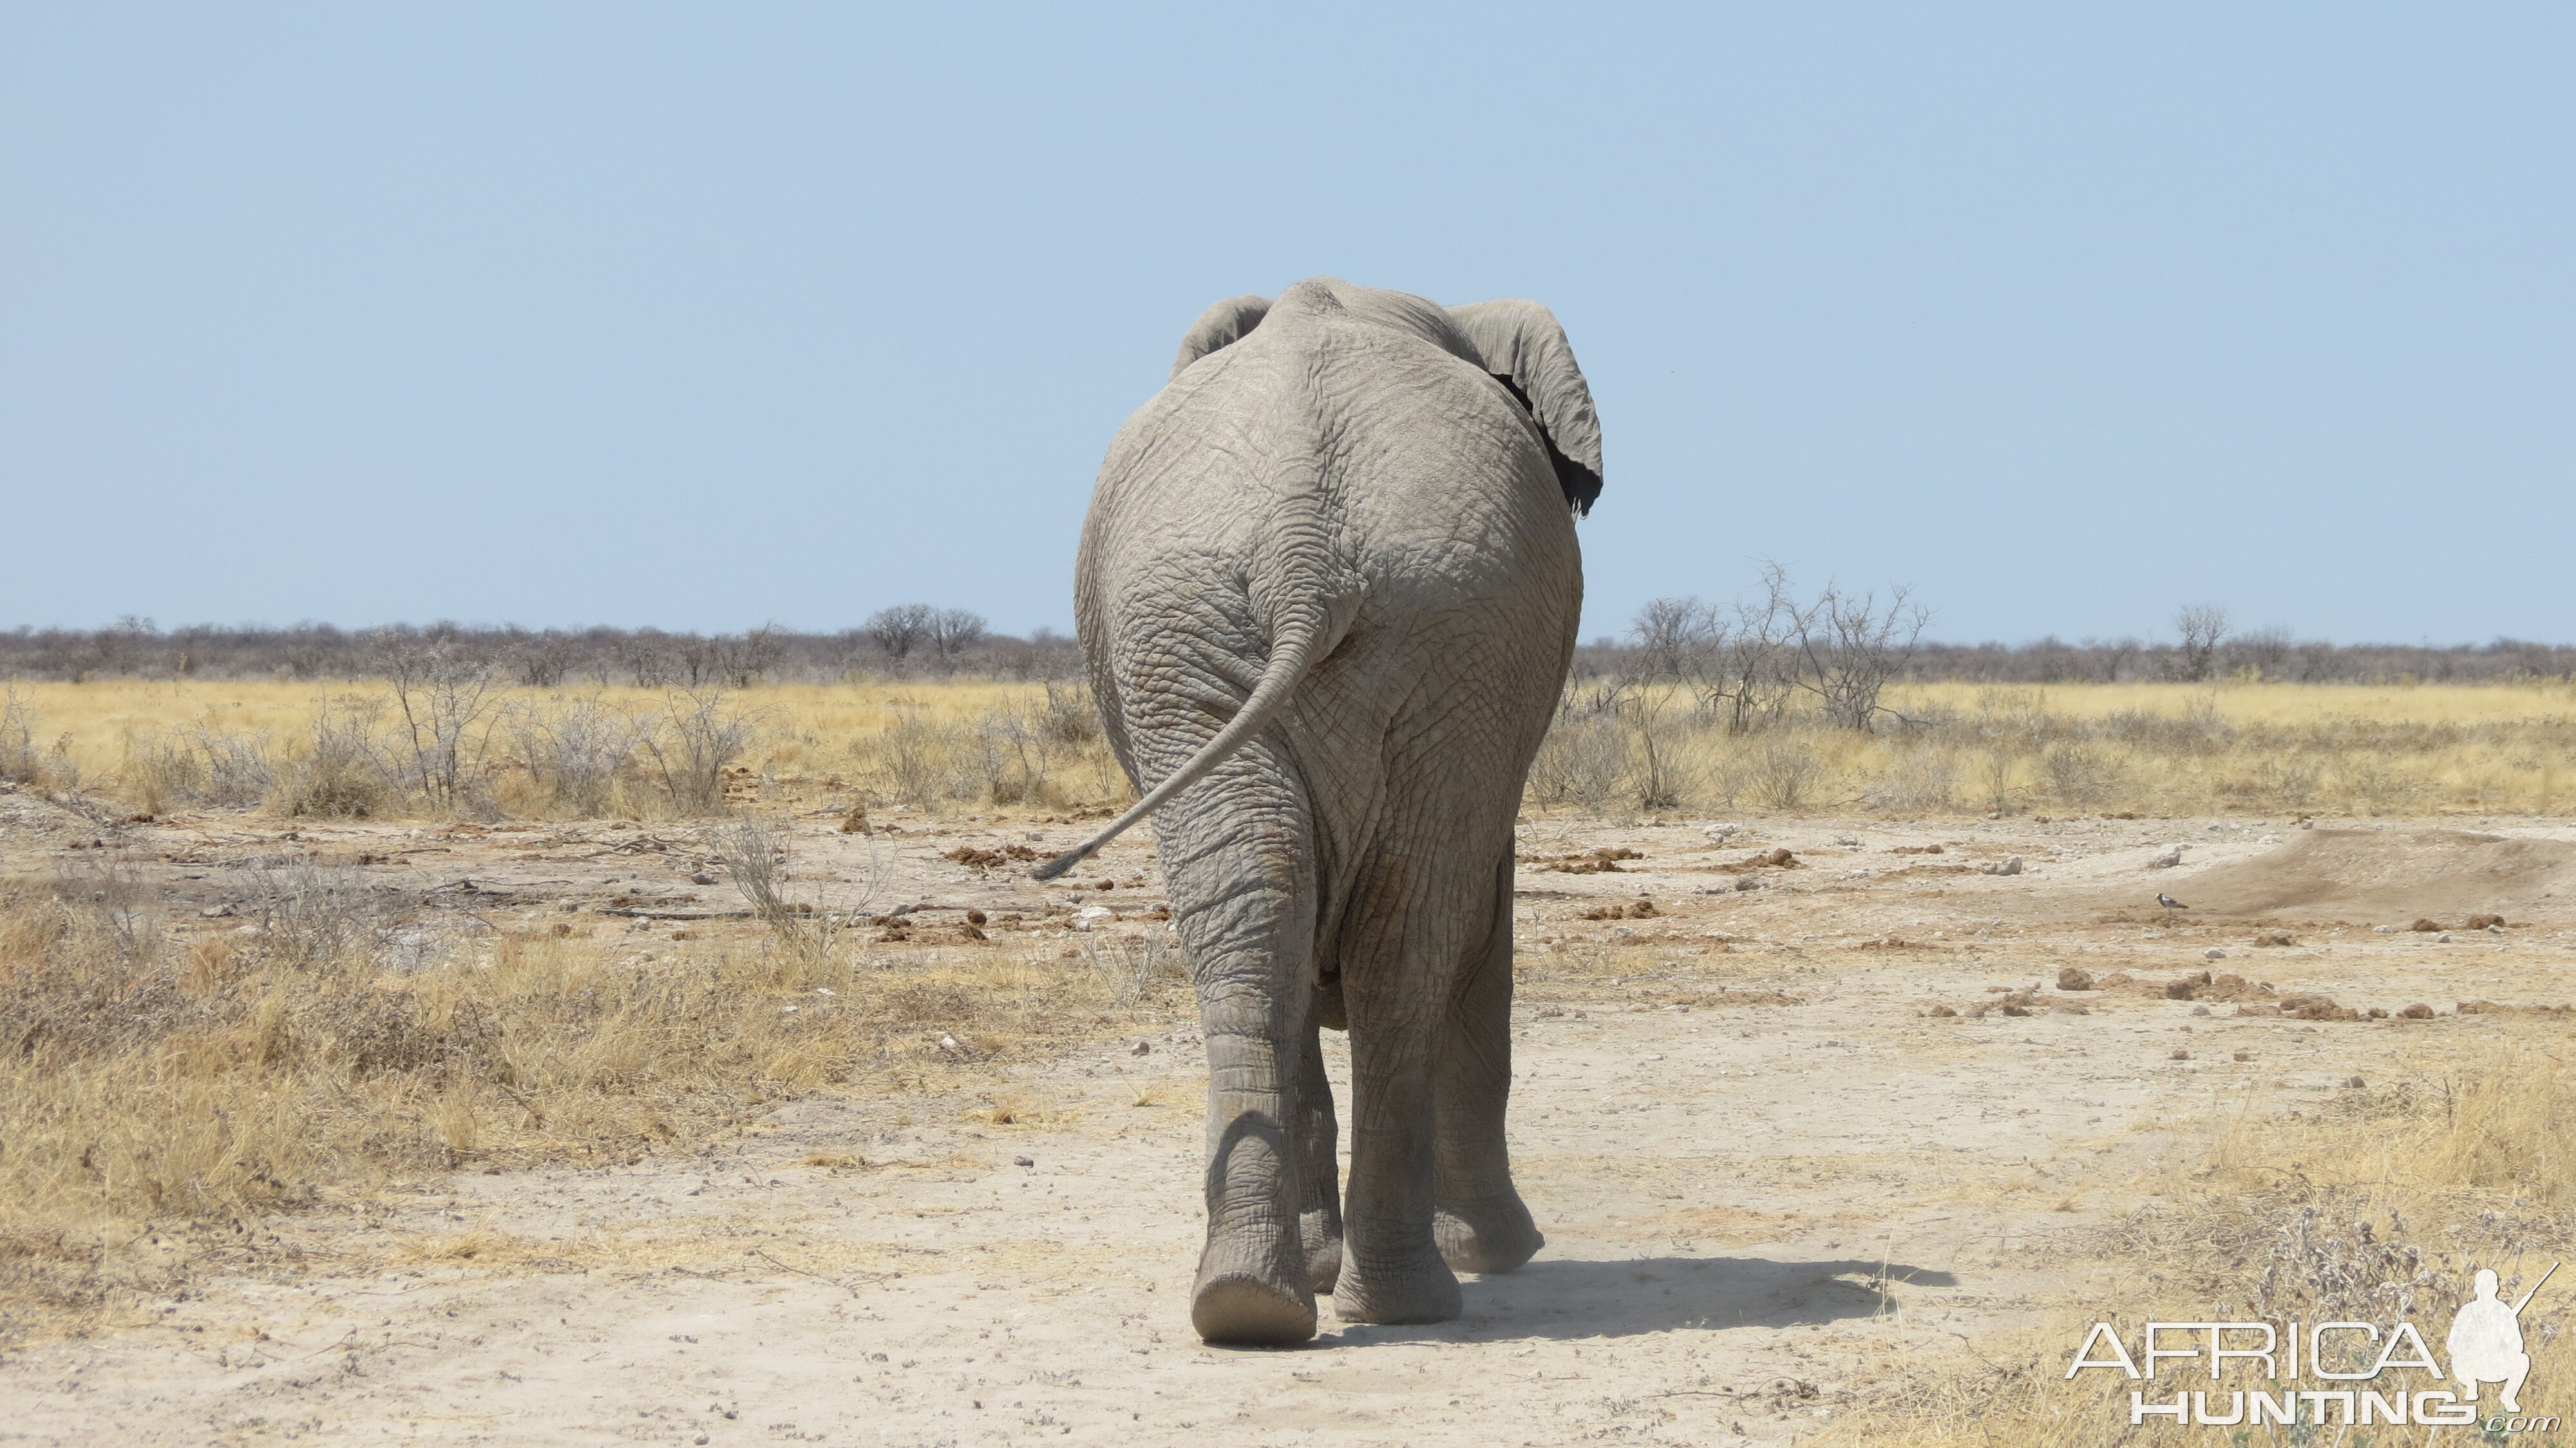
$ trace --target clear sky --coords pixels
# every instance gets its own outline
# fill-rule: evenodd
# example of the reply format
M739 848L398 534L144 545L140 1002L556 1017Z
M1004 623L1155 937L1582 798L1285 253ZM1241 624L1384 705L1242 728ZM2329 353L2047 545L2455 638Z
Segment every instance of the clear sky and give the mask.
M899 6L755 4L125 5L9 6L0 48L0 625L331 620L839 628L892 601L974 607L1006 630L1070 626L1070 559L1097 460L1206 302L1323 273L1454 302L1527 295L1558 311L1591 378L1605 423L1606 494L1585 527L1590 634L1616 630L1651 596L1737 594L1767 556L1808 582L1913 583L1949 640L2160 633L2184 600L2337 640L2576 639L2568 566L2576 531L2576 9L2562 3Z

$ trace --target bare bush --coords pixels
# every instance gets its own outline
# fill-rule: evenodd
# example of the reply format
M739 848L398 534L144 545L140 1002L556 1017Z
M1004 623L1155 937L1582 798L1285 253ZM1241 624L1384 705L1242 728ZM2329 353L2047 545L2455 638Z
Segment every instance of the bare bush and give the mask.
M1816 758L1805 749L1785 740L1766 741L1751 759L1746 784L1756 801L1771 809L1790 810L1802 806L1823 772Z
M325 706L314 718L301 750L290 755L276 772L272 806L280 813L291 816L362 818L384 813L399 796L390 771L377 749L374 738L382 710L378 701L344 697Z
M238 874L235 887L257 930L256 950L269 960L304 971L369 967L388 942L381 903L357 871L320 866L305 860L252 863Z
M78 947L105 954L128 967L147 966L159 956L166 934L160 892L123 861L111 857L71 864L56 879L56 895L65 907L70 936Z
M1569 697L1538 750L1529 775L1529 790L1543 804L1573 804L1589 812L1599 812L1619 793L1629 771L1629 742L1616 713L1615 701L1580 704Z
M973 736L981 762L984 795L994 804L1053 803L1050 775L1057 744L1044 712L1002 709L984 712L974 727Z
M729 696L721 692L677 691L666 697L662 718L640 733L639 743L652 762L670 808L681 816L705 816L725 812L724 772L748 746L758 730L753 716L732 706Z
M425 637L389 631L379 636L376 664L393 689L411 781L431 808L454 808L470 776L479 773L480 749L468 747L486 711L495 671L493 659L445 637Z
M39 781L39 756L34 744L36 717L34 705L15 688L0 690L0 781L22 784L33 784Z
M2184 604L2175 614L2174 625L2179 639L2172 667L2174 676L2186 682L2200 682L2210 677L2214 658L2226 635L2228 616L2224 607L2209 603Z
M1777 724L1786 714L1797 689L1796 655L1790 647L1807 623L1795 600L1787 573L1775 563L1765 565L1762 577L1765 592L1759 601L1732 604L1730 621L1715 648L1717 671L1709 694L1722 711L1729 731L1740 734Z
M575 817L598 817L611 812L618 776L637 751L645 726L630 714L594 699L581 699L548 708L526 704L512 706L505 716L526 769L557 811Z
M880 761L899 800L919 809L931 810L952 793L956 776L954 731L940 723L918 704L901 701L889 707L894 719L879 739Z
M1802 683L1816 694L1828 723L1844 729L1869 730L1880 710L1880 700L1888 683L1903 670L1928 621L1927 611L1910 602L1910 590L1894 585L1883 607L1873 593L1850 594L1830 584L1816 603L1799 614L1798 642L1806 666Z
M1088 682L1078 681L1061 683L1049 678L1043 682L1044 698L1043 715L1046 732L1053 741L1078 748L1090 745L1103 738L1103 728L1098 702Z
M776 948L784 952L799 973L791 983L802 983L804 975L831 962L843 927L843 918L809 903L790 901L784 892L791 836L783 824L754 818L717 830L708 837L709 846L726 868L732 882L767 929Z
M1875 592L1853 593L1831 583L1812 602L1802 602L1787 571L1772 562L1762 569L1760 598L1719 608L1689 597L1653 599L1640 611L1630 631L1632 647L1619 679L1635 685L1663 680L1687 689L1734 734L1750 732L1783 723L1800 693L1812 696L1826 721L1836 727L1866 731L1876 722L1885 688L1905 670L1929 617L1904 586L1892 587L1883 605Z
M1863 789L1863 799L1871 808L1898 814L1919 814L1946 811L1951 807L1957 783L1957 769L1945 750L1927 741L1917 741L1896 750L1886 774Z
M2121 770L2097 748L2085 741L2069 739L2052 742L2042 752L2039 761L2051 795L2063 803L2083 807L2097 804L2107 798L2121 779Z

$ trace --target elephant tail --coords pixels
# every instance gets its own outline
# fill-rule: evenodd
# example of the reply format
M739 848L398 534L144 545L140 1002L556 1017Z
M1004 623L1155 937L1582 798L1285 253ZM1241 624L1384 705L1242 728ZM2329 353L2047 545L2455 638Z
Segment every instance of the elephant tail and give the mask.
M1149 791L1134 806L1077 847L1031 870L1032 878L1043 881L1058 878L1223 763L1276 718L1311 665L1337 645L1355 610L1353 606L1299 609L1280 622L1273 647L1253 690L1233 718L1179 769ZM1356 605L1356 594L1344 603Z

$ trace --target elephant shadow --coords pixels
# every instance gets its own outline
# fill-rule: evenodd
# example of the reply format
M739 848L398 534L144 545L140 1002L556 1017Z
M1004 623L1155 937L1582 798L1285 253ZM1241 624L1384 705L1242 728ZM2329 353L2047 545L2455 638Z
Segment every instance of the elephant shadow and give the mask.
M1602 1261L1541 1258L1513 1273L1462 1279L1465 1311L1455 1322L1420 1326L1342 1325L1324 1341L1348 1344L1408 1340L1464 1340L1494 1336L1569 1339L1629 1336L1683 1329L1776 1328L1879 1316L1894 1311L1899 1287L1955 1287L1960 1279L1949 1271L1872 1259L1776 1260L1746 1257L1663 1257Z

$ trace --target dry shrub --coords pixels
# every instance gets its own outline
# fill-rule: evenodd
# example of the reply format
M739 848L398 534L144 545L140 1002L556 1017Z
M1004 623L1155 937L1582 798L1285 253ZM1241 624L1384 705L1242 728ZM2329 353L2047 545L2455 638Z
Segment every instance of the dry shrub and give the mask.
M516 701L505 707L504 720L513 736L522 762L546 812L568 818L601 818L617 812L620 779L642 744L647 725L631 713L594 697L563 702L552 707L533 701Z
M276 773L275 790L269 802L275 812L288 816L364 818L388 813L400 798L400 786L375 739L382 716L381 702L359 697L339 699L315 714L301 749L291 749Z
M725 772L749 746L757 730L756 721L721 692L675 691L665 697L660 718L641 732L639 742L658 777L670 812L685 817L721 814L725 809Z
M35 745L36 710L33 701L14 686L0 691L0 783L35 784L40 782L40 761Z
M1578 704L1570 697L1541 745L1529 774L1529 792L1539 804L1572 805L1588 812L1599 812L1621 793L1630 770L1630 745L1625 727L1611 708Z
M399 942L424 934L333 872L288 862L250 872L251 922L172 932L153 902L109 860L47 892L0 895L0 1342L77 1326L117 1292L151 1285L139 1244L156 1234L240 1245L245 1223L374 1183L464 1168L623 1160L704 1140L770 1099L841 1082L858 1089L1030 1054L1066 1037L1135 1024L1182 1005L1164 947L1121 945L1151 955L1149 978L1005 948L880 951L863 960L793 955L743 929L644 961L610 941L543 931L428 932L434 946L407 956Z
M1807 802L1824 772L1815 756L1799 744L1777 739L1766 742L1752 757L1744 775L1746 788L1756 802L1774 810L1793 811Z

